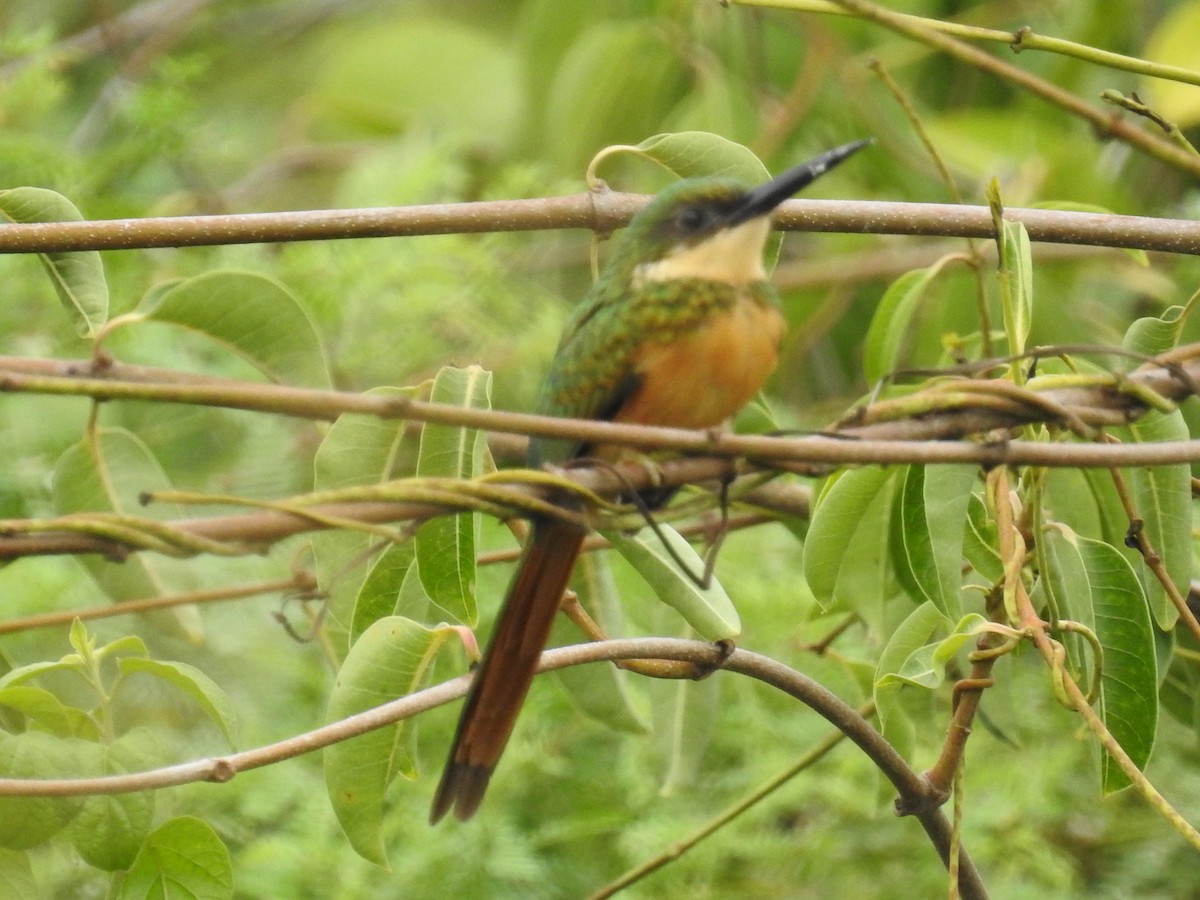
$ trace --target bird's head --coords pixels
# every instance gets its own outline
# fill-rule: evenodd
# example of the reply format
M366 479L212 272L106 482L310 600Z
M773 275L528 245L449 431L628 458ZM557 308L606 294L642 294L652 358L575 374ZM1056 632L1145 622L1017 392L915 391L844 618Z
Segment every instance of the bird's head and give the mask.
M840 146L790 169L760 187L750 188L736 179L717 177L697 178L680 181L663 190L633 218L614 249L613 260L636 283L696 278L738 284L764 280L763 250L771 228L771 215L777 206L872 141L867 139Z

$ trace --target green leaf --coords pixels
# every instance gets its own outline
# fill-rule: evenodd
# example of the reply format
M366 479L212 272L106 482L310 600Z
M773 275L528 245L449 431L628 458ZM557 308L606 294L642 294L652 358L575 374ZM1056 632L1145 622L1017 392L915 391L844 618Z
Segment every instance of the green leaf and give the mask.
M972 613L963 617L946 638L923 645L912 651L894 672L881 675L876 682L877 688L886 688L896 683L900 683L932 690L940 686L944 679L946 667L963 645L977 637L980 626L986 624L986 618Z
M62 739L42 732L30 731L15 735L0 734L0 770L7 778L30 779L46 779L76 777L89 771L98 746L89 742L73 739ZM12 850L24 850L47 842L66 826L82 808L84 798L71 796L51 798L0 796L0 846Z
M82 809L68 827L67 834L80 857L91 866L107 871L127 869L131 866L151 827L155 808L155 793L151 791L90 796L85 799ZM121 775L149 770L158 764L158 757L145 753L146 739L143 734L131 733L111 744L99 747L101 768L98 775Z
M1033 305L1032 261L1031 248L1027 232L1023 224L1005 219L997 182L993 180L989 185L987 193L997 234L999 261L998 282L1000 286L1002 312L1011 355L1018 356L1024 353L1031 326Z
M1122 350L1147 356L1156 356L1177 345L1185 320L1186 307L1176 305L1169 308L1159 317L1145 317L1137 319L1130 325L1122 339Z
M891 494L886 489L896 470L876 465L838 471L826 481L818 497L803 550L803 567L806 580L819 603L827 609L839 600L859 612L880 605L887 591L883 569L887 566L887 541L878 539L880 534L886 535ZM861 553L869 553L872 558L864 560ZM870 614L867 621L875 621L878 617ZM852 587L846 580L853 579Z
M174 897L189 900L228 900L233 897L233 872L229 851L213 829L200 819L188 816L172 819L153 831L143 844L116 894L116 900L169 900Z
M310 315L293 293L278 281L256 273L236 271L211 271L175 284L166 290L153 293L140 309L148 320L169 324L203 335L244 359L274 382L321 388L330 387L328 367L319 334Z
M57 661L48 661L33 663L13 669L0 678L0 688L23 684L43 674L54 672L64 672L79 673L84 670L83 660L76 654L70 654Z
M1078 537L1077 544L1091 587L1097 634L1104 652L1099 711L1105 726L1138 767L1144 769L1153 748L1158 721L1157 668L1153 630L1141 585L1127 560L1113 547L1100 541ZM1102 748L1102 783L1105 794L1127 787L1130 780Z
M1133 496L1135 510L1144 523L1144 536L1161 558L1170 580L1183 597L1188 593L1192 570L1192 503L1190 466L1185 463L1123 469ZM1191 437L1180 409L1167 414L1152 410L1127 428L1132 439L1140 443L1186 441ZM1180 615L1165 589L1146 565L1142 564L1137 570L1156 622L1161 629L1169 632Z
M963 540L963 552L973 569L986 581L994 584L1003 576L1003 566L998 549L998 536L995 522L989 515L985 505L979 496L972 493L968 499L966 522Z
M352 644L376 621L387 616L401 613L398 604L404 587L413 583L428 604L428 598L417 579L409 579L409 574L414 570L415 548L412 540L401 544L389 544L371 566L355 601L350 630L350 639Z
M406 439L404 423L361 414L343 414L335 421L317 449L314 461L314 488L319 491L377 484L415 471L415 450ZM331 531L312 536L312 543L319 583L329 592L329 613L335 621L352 621L365 575L360 562L374 539L359 532ZM412 396L413 391L406 389L384 387L367 391L370 396L396 398ZM378 581L373 589L377 593L385 588Z
M434 604L457 621L471 625L479 621L475 594L477 513L461 513L437 517L423 524L415 535L416 555L421 582ZM486 443L480 430L427 423L422 430L417 466L417 476L469 479L481 473ZM490 409L491 373L475 365L464 369L445 367L435 377L430 401L470 409Z
M896 513L899 517L902 558L896 565L904 567L922 595L915 599L929 599L949 618L961 617L961 594L964 533L971 490L978 473L974 465L950 465L924 466L912 465L900 484Z
M912 323L922 299L930 285L951 258L945 257L931 266L923 269L909 271L892 282L877 305L864 344L864 371L869 383L876 384L901 367L901 354L907 340L911 337Z
M95 725L84 711L64 704L57 696L43 688L23 685L10 685L0 689L0 704L19 711L29 723L36 723L39 729L61 737L76 737L95 738Z
M620 147L621 152L635 155L658 164L680 178L721 176L735 178L751 186L764 183L772 177L765 164L748 148L716 134L700 131L657 134L632 147Z
M170 490L173 486L150 448L137 436L121 428L97 429L94 441L84 440L67 449L56 462L51 483L52 504L59 514L83 512L113 512L160 520L182 517L182 511L171 503L157 503L143 508L139 496L145 491ZM172 563L151 554L132 554L123 562L110 562L96 555L79 556L79 560L109 597L115 601L150 598L170 593L168 573ZM202 623L195 607L186 606L149 614L151 621L195 643L203 639Z
M377 484L413 471L404 440L405 425L401 421L382 419L374 415L347 413L338 417L329 429L317 450L314 459L314 488L319 491ZM370 397L398 400L411 397L415 391L406 388L381 387L365 392Z
M902 700L902 689L908 682L895 676L907 662L927 642L929 637L936 629L948 626L948 619L928 600L919 606L894 628L880 657L876 670L874 696L879 711L881 731L900 753L907 756L911 750L915 737L915 726Z
M50 278L64 308L72 318L80 335L92 337L107 319L109 299L102 261L99 252L90 250L42 253L36 254ZM82 221L84 217L70 201L54 191L31 186L0 191L0 217L15 223Z
M1095 624L1091 587L1075 533L1059 522L1041 530L1041 535L1034 545L1039 575L1030 598L1040 607L1047 608L1052 621L1067 619L1075 621L1094 630ZM1078 635L1068 632L1057 636L1066 648L1069 672L1086 690L1089 679L1085 655L1086 642Z
M198 703L211 720L216 724L231 747L236 746L237 719L235 707L220 686L201 670L186 663L137 657L123 657L118 662L119 670L125 674L143 673L162 680L178 689Z
M660 600L677 611L704 640L714 641L732 638L739 635L741 628L739 616L732 602L715 577L707 588L700 588L679 566L658 536L648 529L631 536L617 532L602 532L612 545L646 582ZM705 569L703 561L686 539L668 525L662 524L658 529L662 537L682 562L692 573L699 574Z
M327 747L324 752L325 784L335 813L354 850L367 860L386 867L387 861L381 833L385 791L397 774L415 778L415 726L406 720ZM406 695L423 687L438 649L454 633L448 628L430 629L403 617L387 617L374 622L351 648L339 672L328 703L327 719L334 722Z

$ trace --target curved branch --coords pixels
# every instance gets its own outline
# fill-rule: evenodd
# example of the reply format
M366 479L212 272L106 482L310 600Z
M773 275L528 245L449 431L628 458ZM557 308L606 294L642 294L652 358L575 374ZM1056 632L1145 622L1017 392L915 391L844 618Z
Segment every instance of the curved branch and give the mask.
M810 707L851 739L898 789L898 807L913 810L945 864L950 858L950 822L931 804L926 783L859 713L811 678L768 657L737 648L727 656L724 649L705 642L662 638L642 638L605 641L552 649L544 652L539 673L594 662L639 659L681 661L750 676L786 693ZM127 793L204 781L225 783L240 773L295 757L400 721L464 696L471 678L465 675L312 731L276 743L222 757L199 760L141 773L92 778L40 780L0 779L0 795L45 797ZM960 881L965 897L985 897L982 883L967 854L960 850Z

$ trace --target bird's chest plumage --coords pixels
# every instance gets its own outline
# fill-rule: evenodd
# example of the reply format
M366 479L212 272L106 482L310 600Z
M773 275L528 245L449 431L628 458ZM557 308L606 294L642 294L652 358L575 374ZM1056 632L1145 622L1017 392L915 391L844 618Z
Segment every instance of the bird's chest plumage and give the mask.
M720 424L737 412L759 391L775 367L785 323L766 285L748 285L728 289L733 293L715 305L693 300L700 314L685 318L673 327L656 322L652 315L630 359L635 386L614 416L615 421L700 429Z
M538 407L541 413L687 428L707 428L723 423L755 395L775 367L784 325L773 289L764 280L734 286L701 279L644 284L616 299L584 306L559 347ZM534 439L528 458L530 466L599 451L570 440Z

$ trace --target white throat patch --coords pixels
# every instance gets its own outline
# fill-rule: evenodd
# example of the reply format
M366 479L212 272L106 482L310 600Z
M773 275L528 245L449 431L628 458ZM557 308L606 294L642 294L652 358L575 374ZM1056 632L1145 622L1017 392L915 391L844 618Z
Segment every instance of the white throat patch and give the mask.
M731 284L745 284L767 280L762 260L763 249L771 228L770 217L762 216L728 229L724 229L694 245L677 247L663 259L638 266L634 274L635 282L656 282L687 279L700 279Z

